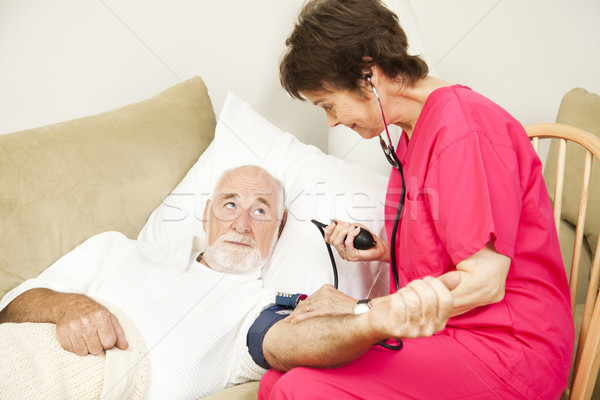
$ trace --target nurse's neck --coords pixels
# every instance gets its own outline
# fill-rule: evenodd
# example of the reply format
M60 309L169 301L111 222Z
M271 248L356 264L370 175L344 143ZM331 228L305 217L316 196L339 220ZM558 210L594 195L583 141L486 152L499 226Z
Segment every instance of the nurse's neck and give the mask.
M428 76L414 83L415 85L408 87L401 84L392 95L392 104L396 104L391 109L391 116L390 120L394 124L400 126L410 139L412 135L413 131L428 97L434 91L442 87L450 86L452 84L432 76Z

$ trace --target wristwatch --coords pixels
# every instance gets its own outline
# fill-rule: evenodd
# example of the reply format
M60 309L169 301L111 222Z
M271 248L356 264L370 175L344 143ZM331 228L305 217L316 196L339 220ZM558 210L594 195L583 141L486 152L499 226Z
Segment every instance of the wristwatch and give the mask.
M367 312L372 308L371 304L370 299L362 299L357 302L354 307L353 312L354 315L361 314Z

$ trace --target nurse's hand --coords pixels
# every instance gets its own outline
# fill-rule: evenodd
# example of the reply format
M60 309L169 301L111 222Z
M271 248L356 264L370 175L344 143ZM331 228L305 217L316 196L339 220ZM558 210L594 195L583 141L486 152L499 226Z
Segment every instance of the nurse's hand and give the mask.
M393 294L371 300L372 309L367 313L370 324L375 331L383 334L387 337L406 338L427 337L444 329L453 309L453 296L451 292L461 282L461 276L456 270L438 278L428 277L411 281L408 285Z
M352 314L357 300L336 289L330 284L325 284L316 292L299 303L295 309L286 319L290 322L297 323L313 317L338 315L343 314Z
M355 248L353 243L354 239L360 232L360 226L368 231L368 228L361 224L338 221L332 221L324 230L325 240L334 247L335 247L342 259L350 261L380 261L389 262L389 251L387 242L381 239L371 232L377 244L373 248L366 250L359 250Z

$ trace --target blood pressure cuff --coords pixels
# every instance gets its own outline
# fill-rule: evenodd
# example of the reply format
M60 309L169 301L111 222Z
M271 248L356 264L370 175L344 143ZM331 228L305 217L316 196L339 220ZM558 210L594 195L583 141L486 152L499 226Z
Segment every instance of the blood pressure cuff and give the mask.
M292 310L290 308L279 305L274 305L261 312L250 328L247 334L247 345L251 356L255 363L263 368L268 369L271 367L264 358L262 347L265 334L275 323L291 314Z

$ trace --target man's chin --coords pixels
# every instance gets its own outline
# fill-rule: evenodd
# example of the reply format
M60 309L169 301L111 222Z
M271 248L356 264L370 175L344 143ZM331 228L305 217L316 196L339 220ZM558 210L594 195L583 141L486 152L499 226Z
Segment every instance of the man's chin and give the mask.
M254 266L250 265L250 266L238 263L234 264L221 264L217 262L209 263L210 268L218 272L226 273L231 274L243 274L248 273L254 271L261 270L264 263L259 264Z
M253 253L257 250L253 250L249 251L230 253L226 255L216 256L218 255L213 256L210 251L205 252L204 258L211 269L219 272L235 274L241 274L253 271L260 270L265 265L266 261Z

